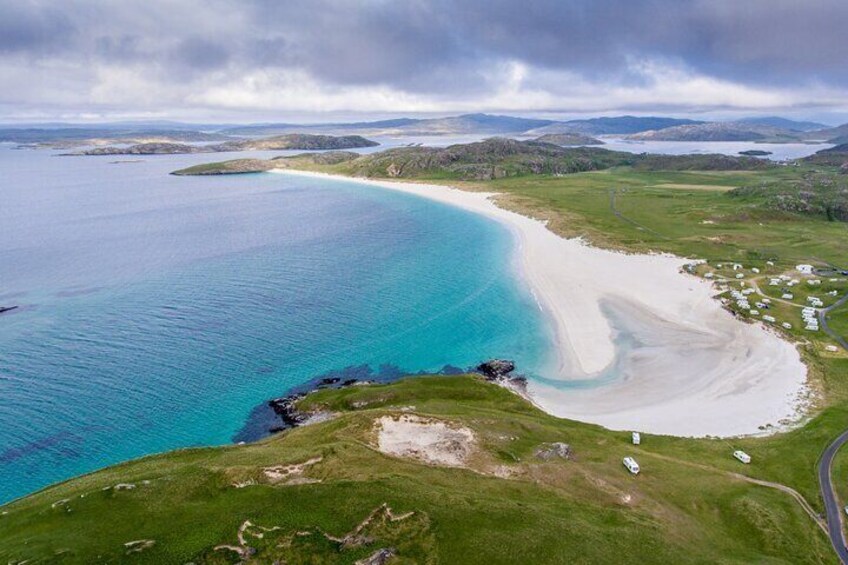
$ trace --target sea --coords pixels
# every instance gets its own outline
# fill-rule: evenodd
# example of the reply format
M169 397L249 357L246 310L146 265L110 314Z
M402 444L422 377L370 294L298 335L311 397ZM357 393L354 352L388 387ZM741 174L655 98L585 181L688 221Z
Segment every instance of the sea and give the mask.
M421 372L460 372L494 356L512 359L528 378L542 378L553 361L553 326L533 298L516 265L514 240L506 227L481 216L409 194L343 181L266 173L209 177L175 177L169 171L212 160L208 154L191 155L66 157L53 150L22 150L0 143L0 305L19 307L0 316L0 504L51 484L122 461L178 448L227 444L257 435L249 428L252 415L269 400L325 376L386 379ZM441 144L474 140L467 138L382 139L383 147L418 142ZM255 153L243 156L268 157L282 153Z

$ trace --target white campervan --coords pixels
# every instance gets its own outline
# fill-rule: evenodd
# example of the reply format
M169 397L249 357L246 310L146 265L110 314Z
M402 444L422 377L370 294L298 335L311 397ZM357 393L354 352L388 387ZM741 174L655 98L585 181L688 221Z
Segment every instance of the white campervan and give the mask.
M624 465L633 475L639 474L640 468L637 462L631 457L626 457L622 460Z

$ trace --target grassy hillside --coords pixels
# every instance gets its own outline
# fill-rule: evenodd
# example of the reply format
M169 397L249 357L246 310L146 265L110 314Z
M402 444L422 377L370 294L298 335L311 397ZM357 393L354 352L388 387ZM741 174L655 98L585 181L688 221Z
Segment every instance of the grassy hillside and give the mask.
M633 166L641 170L760 170L774 167L769 162L749 157L735 157L720 155L687 155L679 156L635 154L592 147L565 147L536 140L523 141L501 138L491 138L480 142L453 145L445 148L427 147L411 147L397 148L350 159L327 171L354 176L440 180L487 180L534 175L547 175L558 176L623 166ZM316 163L307 155L276 159L279 167L312 168Z
M251 563L352 563L386 548L396 555L389 563L517 563L532 555L537 563L618 562L623 558L640 563L835 563L825 535L790 494L744 481L735 472L770 478L777 459L807 440L794 434L777 443L691 441L647 436L640 447L629 445L629 435L549 417L513 394L476 377L417 377L392 384L321 391L306 398L304 407L331 410L339 415L330 421L293 430L252 445L182 451L131 462L61 484L1 508L0 557L9 562L46 562L231 563L239 561L238 550ZM474 431L473 451L465 467L450 468L387 455L377 450L375 422L384 415L412 414ZM570 458L541 459L533 453L550 442L568 442L572 451ZM735 446L742 445L754 455L754 464L744 467L729 456ZM637 457L644 471L632 477L620 463L624 454ZM273 469L300 464L300 470L280 480Z

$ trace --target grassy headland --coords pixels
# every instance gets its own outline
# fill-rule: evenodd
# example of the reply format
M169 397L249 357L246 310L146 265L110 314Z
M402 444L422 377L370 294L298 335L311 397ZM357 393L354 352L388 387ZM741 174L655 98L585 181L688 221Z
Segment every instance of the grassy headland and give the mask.
M807 440L801 437L784 438L784 447L747 440L736 442L694 441L650 436L638 447L629 444L629 435L550 417L508 391L474 377L417 377L390 384L321 391L306 397L301 406L337 412L335 419L290 431L252 445L189 450L145 458L62 483L4 507L0 523L0 556L10 562L83 562L220 563L240 561L234 547L244 550L246 562L351 563L383 549L392 549L395 563L515 563L531 554L537 563L614 562L624 555L638 563L739 562L834 563L826 536L793 498L782 491L744 481L736 472L769 477L776 459ZM376 449L374 423L382 415L412 414L469 428L476 436L474 451L465 468L446 468L386 455ZM545 461L534 455L539 447L552 442L567 442L573 455ZM629 476L620 461L624 455L636 456L644 469L638 477ZM298 475L281 481L267 471L286 465L302 465ZM729 456L734 447L748 448L756 463L744 467ZM360 531L362 540L350 535L374 511L376 518ZM386 504L394 517L414 513L393 521L381 507Z

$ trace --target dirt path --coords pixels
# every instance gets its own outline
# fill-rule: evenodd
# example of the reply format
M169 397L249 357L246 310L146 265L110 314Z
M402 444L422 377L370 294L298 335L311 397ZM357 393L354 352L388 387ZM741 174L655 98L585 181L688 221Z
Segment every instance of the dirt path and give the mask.
M828 531L827 525L823 519L798 491L788 486L778 483L757 479L733 472L724 470L709 466L654 453L646 452L645 455L715 473L726 475L735 479L778 490L792 496L826 535Z

